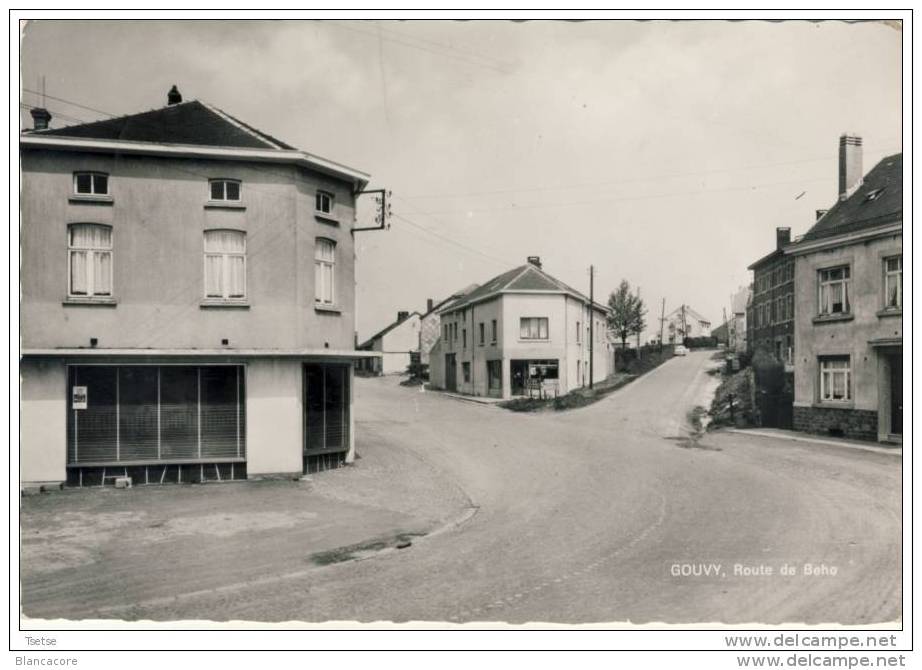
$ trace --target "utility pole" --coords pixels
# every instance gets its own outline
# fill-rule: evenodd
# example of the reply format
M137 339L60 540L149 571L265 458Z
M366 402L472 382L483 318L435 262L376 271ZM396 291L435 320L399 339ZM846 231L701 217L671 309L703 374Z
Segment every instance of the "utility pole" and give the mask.
M593 359L594 339L594 266L590 265L590 298L589 321L589 382L589 388L593 389L593 383L594 363Z
M659 342L660 346L660 351L662 351L664 333L665 313L665 307L666 299L664 296L662 303L661 315L660 322L661 325Z

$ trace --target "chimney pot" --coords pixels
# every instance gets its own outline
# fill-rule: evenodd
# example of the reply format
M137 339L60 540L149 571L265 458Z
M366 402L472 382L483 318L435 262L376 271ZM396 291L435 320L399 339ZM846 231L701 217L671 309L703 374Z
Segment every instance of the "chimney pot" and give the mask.
M168 105L172 105L177 104L182 102L182 96L178 89L176 85L174 84L168 93Z
M398 311L397 316L397 321L401 321L405 319L409 316L409 311Z
M857 187L861 185L863 176L862 167L862 137L852 134L842 134L839 141L839 199L844 200L852 194Z
M776 241L777 249L780 250L791 242L791 229L788 227L778 227L776 230Z
M541 260L539 256L528 256L527 261L528 263L535 266L540 269L542 266Z
M43 130L48 128L52 116L47 109L37 107L30 110L30 113L33 119L33 130Z
M434 306L434 299L428 297L427 302L427 312L431 312Z

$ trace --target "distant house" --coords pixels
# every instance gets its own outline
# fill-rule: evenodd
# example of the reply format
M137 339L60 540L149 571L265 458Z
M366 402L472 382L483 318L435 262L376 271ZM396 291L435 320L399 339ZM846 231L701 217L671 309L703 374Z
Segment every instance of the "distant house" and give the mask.
M748 325L747 313L752 292L751 287L747 286L741 288L731 296L731 315L728 325L728 347L732 352L741 353L747 351L747 339Z
M611 372L612 357L607 334L607 308L597 303L591 305L588 297L545 272L538 257L529 257L528 263L498 275L440 311L442 333L430 353L430 380L434 387L475 395L507 398L539 391L548 394L562 394L589 383L590 373L594 381L603 381Z
M791 229L786 227L776 228L776 249L751 264L748 269L754 273L753 290L747 334L749 350L766 352L790 369L793 364L794 346L795 312L794 308L795 290L794 260L785 254L784 247L791 243Z
M718 343L726 345L729 339L729 323L724 323L711 331L710 336L714 338Z
M665 316L665 327L668 344L681 344L687 337L709 337L711 333L711 322L687 305L683 304Z
M385 374L400 374L406 372L414 356L419 353L420 333L420 316L419 312L399 311L396 320L358 346L359 351L380 352L380 357L369 358L364 361L364 369L368 372L380 375Z
M448 308L450 304L457 301L470 292L477 288L478 284L473 284L454 292L448 297L437 303L432 299L428 299L426 312L420 318L419 347L419 359L424 371L428 370L430 362L430 352L440 337L440 311Z
M902 343L903 279L902 236L903 220L902 153L883 158L862 180L862 138L843 134L839 148L839 199L796 244L786 251L794 259L798 298L796 302L794 427L802 431L884 441L902 441L903 415L903 356Z

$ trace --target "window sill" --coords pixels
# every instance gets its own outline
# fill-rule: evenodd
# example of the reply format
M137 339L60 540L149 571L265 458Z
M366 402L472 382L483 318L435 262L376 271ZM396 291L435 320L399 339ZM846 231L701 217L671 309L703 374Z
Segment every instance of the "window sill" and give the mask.
M550 339L531 339L519 338L517 342L525 344L540 343L550 343Z
M237 210L242 211L246 210L246 205L241 202L225 201L207 201L204 206L205 209L216 209Z
M854 319L854 315L851 313L841 313L843 314L823 315L813 317L812 322L815 324L850 321Z
M249 309L250 305L247 301L237 300L205 300L200 303L200 308L205 309L220 309L224 308L237 309Z
M810 407L821 409L840 409L851 410L855 409L854 401L827 401L823 402L813 402Z
M876 314L879 318L896 317L902 317L902 308L890 308L886 309L879 310Z
M96 306L115 307L118 302L116 298L112 297L68 297L62 301L62 305L67 306Z
M315 311L333 314L341 314L342 312L341 308L333 305L329 305L319 304L315 303L314 308Z
M79 194L76 194L69 196L68 201L72 204L87 204L108 205L112 205L114 201L113 197L108 195Z
M317 221L330 225L338 226L340 225L340 221L332 216L332 215L321 212L316 212L315 210L314 216Z

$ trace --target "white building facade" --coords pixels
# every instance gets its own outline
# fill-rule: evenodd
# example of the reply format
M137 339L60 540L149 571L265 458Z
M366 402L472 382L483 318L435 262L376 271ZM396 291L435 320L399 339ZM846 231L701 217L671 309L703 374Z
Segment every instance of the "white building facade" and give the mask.
M430 353L430 379L433 387L471 395L501 398L530 395L562 395L580 387L604 380L613 372L611 346L607 336L607 308L598 304L591 305L587 297L544 272L538 258L530 257L529 263L493 278L441 312L441 335Z

